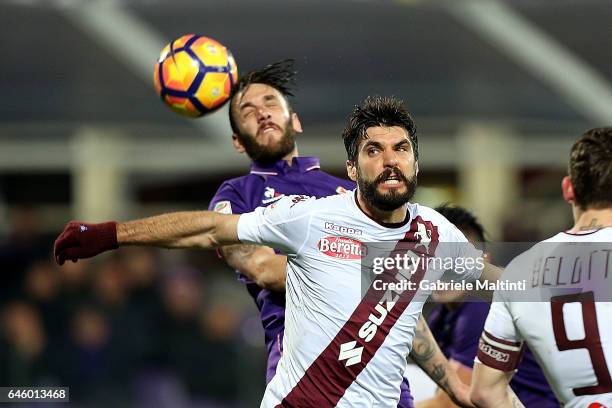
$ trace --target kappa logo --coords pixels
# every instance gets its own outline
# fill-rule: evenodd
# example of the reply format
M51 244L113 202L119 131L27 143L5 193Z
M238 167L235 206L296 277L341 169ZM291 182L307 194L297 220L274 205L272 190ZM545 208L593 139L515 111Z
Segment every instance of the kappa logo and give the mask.
M362 235L362 230L344 226L336 224L332 222L325 222L325 224L324 228L331 231L338 232L343 234L358 235Z
M367 255L367 248L361 241L348 237L328 236L320 239L317 245L318 250L324 254L331 257L343 260L358 260Z
M286 195L276 192L274 188L270 187L266 187L264 193L264 199L262 199L262 204L268 204L279 200L285 196Z
M432 235L432 230L427 229L424 223L419 222L417 225L417 232L414 233L415 238L419 239L419 244L415 245L415 249L420 246L424 247L425 250L428 254L429 250L429 245L431 241Z
M480 351L494 359L499 362L504 363L508 362L510 359L510 354L499 350L487 344L481 339L479 343L479 347Z

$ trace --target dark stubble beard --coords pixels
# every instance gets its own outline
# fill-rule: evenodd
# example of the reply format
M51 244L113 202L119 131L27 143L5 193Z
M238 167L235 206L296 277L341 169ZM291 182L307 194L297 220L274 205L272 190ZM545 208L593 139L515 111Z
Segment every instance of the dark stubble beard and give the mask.
M278 143L270 145L262 145L257 142L256 138L240 132L237 136L250 159L257 163L267 165L272 164L282 159L293 151L295 147L295 130L292 125L291 118L289 118L285 124L283 133Z
M364 200L368 205L381 211L387 212L395 210L409 202L415 193L417 184L417 178L416 173L409 179L402 173L400 169L396 167L387 169L373 180L368 180L363 177L358 166L357 168L358 176L357 183L362 196ZM405 183L406 187L406 191L402 193L395 190L391 190L386 193L380 193L377 189L378 185L381 184L388 179L393 171L399 180Z

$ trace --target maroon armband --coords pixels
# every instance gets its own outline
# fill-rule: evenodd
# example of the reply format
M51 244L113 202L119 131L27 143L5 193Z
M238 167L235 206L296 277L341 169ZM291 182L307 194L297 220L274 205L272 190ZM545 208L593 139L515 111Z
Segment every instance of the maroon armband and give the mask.
M477 357L480 362L488 366L506 372L515 371L520 363L524 350L523 345L519 342L513 342L498 338L486 331L484 331L480 339L478 348Z

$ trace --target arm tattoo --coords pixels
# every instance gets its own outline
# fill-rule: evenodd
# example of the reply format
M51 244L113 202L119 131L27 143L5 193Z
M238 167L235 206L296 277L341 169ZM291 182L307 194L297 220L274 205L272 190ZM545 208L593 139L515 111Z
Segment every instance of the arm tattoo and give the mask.
M431 343L427 335L429 330L426 325L417 325L413 342L413 348L411 353L411 357L420 365L428 361L435 353L435 348Z
M455 398L453 390L450 386L445 367L441 364L434 364L432 371L430 373L430 378L452 398Z
M433 368L430 374L431 374L431 379L440 384L442 382L448 383L447 382L447 380L443 381L441 380L445 379L446 375L446 371L443 365L439 364L434 364Z
M413 341L413 347L410 356L429 376L436 384L448 394L451 399L455 400L455 395L454 390L449 382L446 363L439 358L443 357L427 325L421 322L417 324Z

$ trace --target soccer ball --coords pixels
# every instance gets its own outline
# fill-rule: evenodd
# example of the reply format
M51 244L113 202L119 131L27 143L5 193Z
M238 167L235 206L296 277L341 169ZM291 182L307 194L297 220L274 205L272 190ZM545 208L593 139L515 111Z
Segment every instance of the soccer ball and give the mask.
M175 112L188 117L199 117L220 108L229 99L231 88L237 80L237 66L233 57L229 50L217 41L200 35L189 34L176 39L164 47L154 70L154 85L157 93L163 102Z

